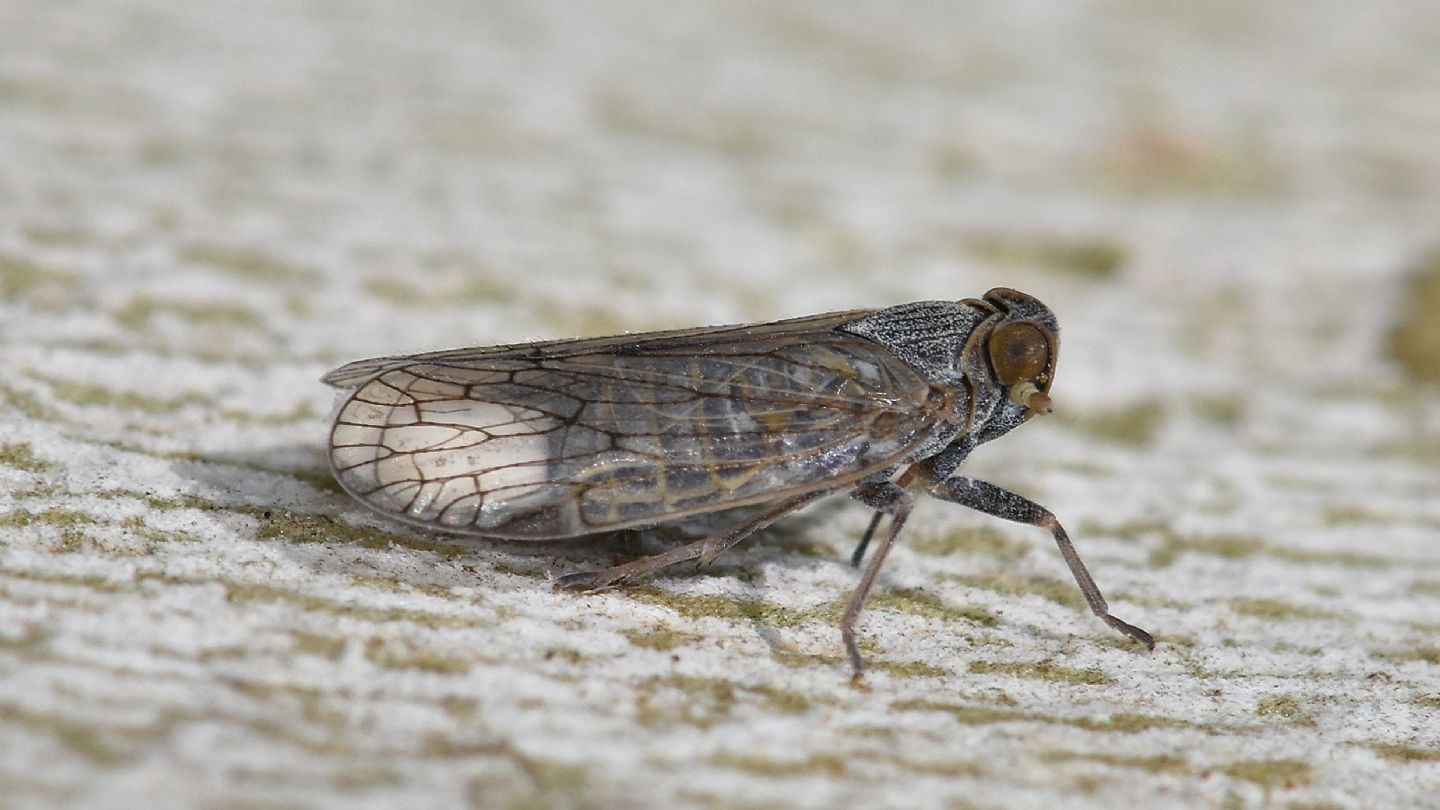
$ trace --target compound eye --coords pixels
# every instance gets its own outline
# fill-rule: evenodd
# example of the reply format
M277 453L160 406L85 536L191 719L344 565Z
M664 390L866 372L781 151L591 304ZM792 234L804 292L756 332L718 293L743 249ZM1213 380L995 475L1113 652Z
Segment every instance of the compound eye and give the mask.
M989 339L988 348L991 361L1001 385L1009 387L1025 381L1039 381L1046 371L1050 361L1050 344L1044 332L1034 324L1023 322L1015 322L998 327Z

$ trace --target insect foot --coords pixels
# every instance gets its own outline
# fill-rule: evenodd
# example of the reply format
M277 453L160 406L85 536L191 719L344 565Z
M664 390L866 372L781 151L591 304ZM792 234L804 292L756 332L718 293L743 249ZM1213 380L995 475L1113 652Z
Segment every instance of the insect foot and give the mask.
M623 579L606 578L606 574L614 569L607 570L574 572L556 578L552 587L555 592L567 590L596 592L613 588L623 583Z

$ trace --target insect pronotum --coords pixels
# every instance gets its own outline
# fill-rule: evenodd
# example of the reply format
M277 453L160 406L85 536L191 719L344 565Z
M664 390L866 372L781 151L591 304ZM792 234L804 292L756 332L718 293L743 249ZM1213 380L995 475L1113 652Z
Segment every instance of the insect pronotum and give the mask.
M918 492L1049 531L1093 612L1112 627L1153 649L1152 635L1114 616L1055 515L1034 502L994 485L955 474L970 451L1048 410L1060 334L1054 315L1033 296L998 287L976 300L919 302L882 309L845 311L774 322L474 348L356 361L328 373L323 381L350 390L337 409L329 439L330 464L341 487L377 512L423 527L496 538L550 540L684 521L715 513L738 516L729 527L695 542L608 569L566 574L555 587L594 591L633 582L672 564L693 560L704 566L745 538L817 499L843 492L876 511L851 560L857 569L884 515L891 520L841 619L842 638L856 679L864 669L854 635L856 620Z

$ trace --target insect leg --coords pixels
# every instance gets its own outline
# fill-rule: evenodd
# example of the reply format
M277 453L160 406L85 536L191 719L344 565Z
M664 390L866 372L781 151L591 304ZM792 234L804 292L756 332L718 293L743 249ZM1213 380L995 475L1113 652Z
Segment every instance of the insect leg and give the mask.
M898 484L886 482L859 486L850 495L877 510L852 560L852 564L857 564L883 515L888 513L891 517L887 534L872 558L848 604L840 622L843 642L852 667L852 682L859 684L863 675L863 663L854 635L854 626L884 562L911 510L913 499L909 492Z
M832 494L833 490L820 490L784 500L757 513L738 525L725 531L662 553L599 571L574 572L557 578L554 585L555 589L600 590L634 582L670 565L690 560L698 560L698 565L706 565L713 561L722 553L755 532L765 528L786 515L824 496Z
M1100 590L1075 549L1065 530L1050 511L1028 499L986 482L962 477L952 477L931 485L927 491L934 497L968 507L995 517L1039 527L1051 532L1058 547L1092 612L1118 631L1138 641L1148 649L1154 649L1154 640L1151 634L1112 615Z
M868 477L852 491L851 497L877 509L851 556L851 568L858 569L886 511L883 504L894 498L889 494L890 482L899 467L892 467ZM882 504L871 503L871 498L881 498Z
M885 513L877 510L873 516L861 539L852 553L850 563L852 568L858 569L863 559L867 549Z

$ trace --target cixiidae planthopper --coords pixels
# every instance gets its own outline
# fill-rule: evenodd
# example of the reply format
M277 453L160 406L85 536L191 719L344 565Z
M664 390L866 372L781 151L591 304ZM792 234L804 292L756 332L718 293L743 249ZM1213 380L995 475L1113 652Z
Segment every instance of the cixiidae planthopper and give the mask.
M324 382L348 390L336 411L329 439L330 466L342 487L372 509L411 524L456 533L508 539L550 540L689 521L721 512L743 516L701 540L612 568L564 575L556 586L589 591L627 584L681 561L711 562L727 549L786 515L829 495L845 493L876 511L851 560L857 568L884 515L889 523L840 622L843 639L856 678L864 670L853 631L862 606L909 513L915 492L1050 531L1092 611L1113 628L1153 649L1152 635L1114 616L1060 523L1050 511L1015 493L956 473L973 449L1048 411L1060 337L1055 315L1034 297L999 287L976 299L922 302L760 323L473 348L357 361L326 374Z

